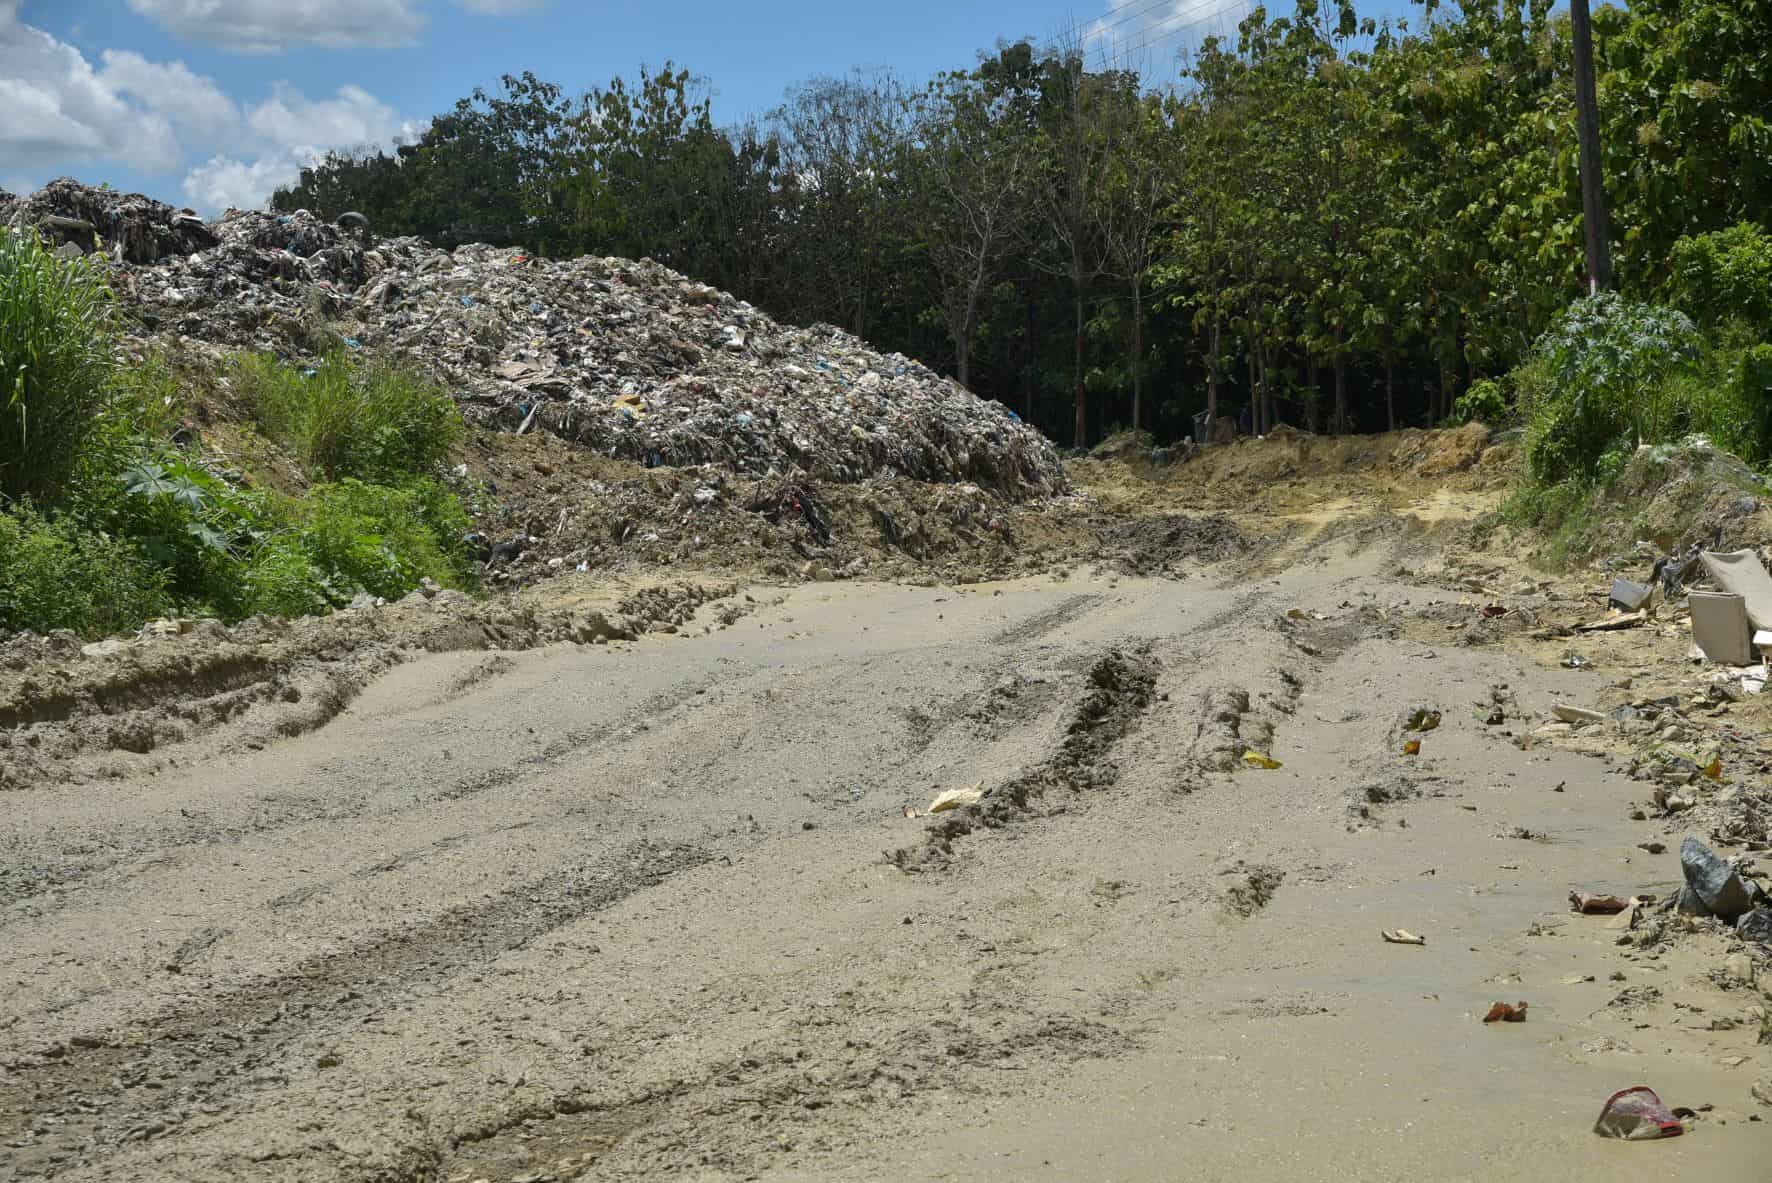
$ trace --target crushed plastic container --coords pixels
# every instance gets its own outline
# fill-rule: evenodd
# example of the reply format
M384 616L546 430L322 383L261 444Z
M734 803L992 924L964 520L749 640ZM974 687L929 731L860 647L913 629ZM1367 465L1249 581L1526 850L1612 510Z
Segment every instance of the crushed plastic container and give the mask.
M1653 1090L1645 1086L1635 1086L1615 1093L1609 1098L1594 1128L1600 1136L1630 1140L1647 1140L1681 1135L1685 1131L1683 1125Z

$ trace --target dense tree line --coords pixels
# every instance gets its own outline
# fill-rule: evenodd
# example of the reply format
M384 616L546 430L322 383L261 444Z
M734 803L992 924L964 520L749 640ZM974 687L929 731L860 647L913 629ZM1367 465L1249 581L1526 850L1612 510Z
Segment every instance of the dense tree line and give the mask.
M576 96L525 73L462 100L415 143L392 151L331 155L274 198L276 208L366 212L382 233L524 245L543 253L648 256L746 297L784 320L832 323L939 365L1068 442L1089 442L1119 424L1181 435L1197 411L1244 416L1255 431L1280 422L1356 431L1445 420L1474 381L1510 370L1570 302L1585 293L1569 25L1547 0L1429 3L1409 23L1362 20L1349 1L1303 0L1284 18L1255 9L1234 40L1211 40L1157 89L1130 71L1089 69L1081 49L1004 45L976 65L913 87L882 73L810 80L763 121L720 129L695 78L670 66ZM1680 240L1764 217L1772 204L1772 0L1635 0L1595 13L1605 172L1619 285L1644 297L1662 292Z

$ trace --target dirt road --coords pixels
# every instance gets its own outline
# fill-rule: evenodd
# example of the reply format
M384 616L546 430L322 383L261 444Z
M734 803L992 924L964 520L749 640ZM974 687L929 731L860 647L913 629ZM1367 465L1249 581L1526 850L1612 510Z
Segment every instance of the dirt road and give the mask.
M135 782L8 793L0 826L8 889L0 914L0 1179L263 1180L763 1179L1766 1180L1769 1126L1752 1121L1757 1025L1717 1023L1748 1005L1680 955L1628 960L1605 921L1567 913L1569 888L1671 890L1678 864L1644 854L1624 808L1636 789L1597 760L1521 748L1481 717L1499 696L1518 715L1544 711L1579 675L1530 666L1500 650L1425 644L1398 624L1442 592L1397 584L1388 547L1330 550L1261 582L1205 571L1181 582L1079 575L952 590L832 583L773 593L733 627L691 639L426 658L398 667L320 732ZM1607 1094L1642 1082L1676 1105L1715 1105L1685 1138L1643 1145L1603 1141L1589 1131ZM984 782L981 814L907 817L942 790ZM1401 757L1400 718L1430 702L1444 712L1417 759ZM1483 1025L1481 1014L1497 999L1530 1001L1528 1023ZM1282 770L1243 769L1245 747L1271 748ZM1381 928L1425 934L1425 948L1383 944Z

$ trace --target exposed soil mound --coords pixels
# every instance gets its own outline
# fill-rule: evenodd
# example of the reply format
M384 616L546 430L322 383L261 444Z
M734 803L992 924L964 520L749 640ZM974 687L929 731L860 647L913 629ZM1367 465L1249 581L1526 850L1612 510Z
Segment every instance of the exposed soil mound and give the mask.
M1109 526L1103 533L1103 548L1128 574L1185 577L1195 568L1238 555L1250 547L1250 541L1234 523L1222 515L1199 517L1167 513L1149 518L1135 518Z
M1753 546L1772 539L1772 517L1766 510L1767 486L1740 458L1716 448L1701 437L1693 437L1677 445L1640 446L1616 481L1592 504L1590 518L1569 550L1572 555L1611 553L1640 540L1650 542L1664 552L1673 552L1699 540L1709 544L1720 530L1725 547Z

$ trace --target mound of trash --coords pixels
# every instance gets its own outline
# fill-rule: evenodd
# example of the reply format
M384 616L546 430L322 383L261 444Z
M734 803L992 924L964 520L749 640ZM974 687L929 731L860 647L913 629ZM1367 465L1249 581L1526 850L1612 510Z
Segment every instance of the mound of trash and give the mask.
M116 292L146 333L302 357L336 330L350 348L388 349L411 357L449 383L470 422L514 432L543 430L600 453L658 468L712 464L753 478L802 472L816 479L850 483L880 476L979 486L1014 500L1066 492L1062 462L1051 443L1002 405L982 399L910 358L878 352L836 328L782 326L751 305L645 259L542 260L520 250L471 245L445 252L414 238L378 239L358 214L327 222L302 210L287 215L233 211L209 224L187 210L62 179L0 211L12 226L34 225L65 251L101 252L111 261Z

